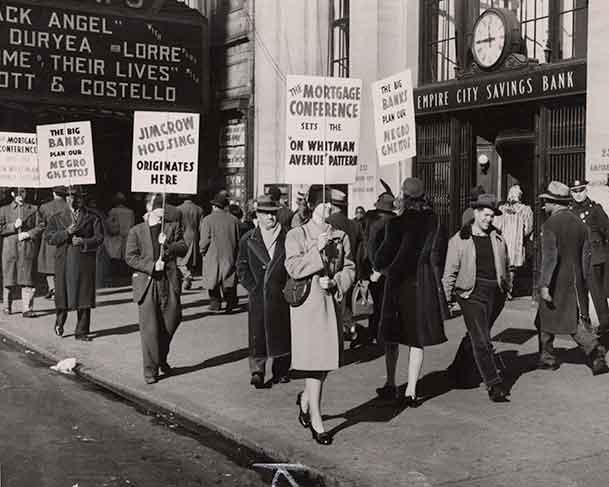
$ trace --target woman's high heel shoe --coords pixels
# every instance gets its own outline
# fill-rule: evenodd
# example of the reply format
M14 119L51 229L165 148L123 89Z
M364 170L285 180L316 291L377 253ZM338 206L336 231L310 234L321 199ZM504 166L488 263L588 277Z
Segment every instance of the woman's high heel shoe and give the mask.
M312 424L311 423L310 428L312 435L312 437L318 444L323 445L331 445L333 440L333 438L330 433L326 432L322 432L320 433L315 430Z
M308 412L306 412L302 409L301 400L303 392L299 392L297 396L297 400L296 403L299 409L298 419L300 423L304 428L308 428L311 426L310 415Z
M56 322L54 326L54 331L57 336L62 337L64 332L64 326L61 324Z

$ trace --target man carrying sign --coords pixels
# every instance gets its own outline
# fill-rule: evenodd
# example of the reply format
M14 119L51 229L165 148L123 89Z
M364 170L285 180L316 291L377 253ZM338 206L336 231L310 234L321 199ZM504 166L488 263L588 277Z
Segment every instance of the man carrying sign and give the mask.
M35 291L34 284L34 270L37 248L37 241L41 232L38 208L25 202L26 190L22 188L10 191L14 202L0 208L0 233L4 238L2 253L2 263L4 290L3 294L4 314L10 314L12 301L11 292L13 288L21 287L23 317L30 318L34 317L33 304Z

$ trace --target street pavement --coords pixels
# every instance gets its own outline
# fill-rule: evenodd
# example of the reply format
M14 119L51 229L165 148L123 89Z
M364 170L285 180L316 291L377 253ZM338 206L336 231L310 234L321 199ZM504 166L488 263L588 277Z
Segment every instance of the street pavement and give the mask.
M162 420L155 415L145 415L126 402L81 380L53 372L36 356L11 349L4 344L0 344L0 397L2 407L0 423L0 485L8 487L28 486L45 487L139 487L200 487L212 485L227 487L240 487L246 485L260 487L268 485L258 474L245 466L239 466L191 436L179 433L176 425Z
M184 294L184 320L175 337L169 359L177 374L151 386L143 382L136 305L132 303L129 287L98 291L98 308L92 313L93 342L76 342L71 335L76 316L70 316L64 338L53 336L53 303L39 298L35 308L45 316L29 320L14 315L0 322L0 334L56 360L74 356L81 365L80 374L123 395L168 410L194 424L203 424L247 449L276 460L302 464L323 477L327 485L476 486L607 486L609 470L609 375L593 377L583 357L569 340L557 339L564 365L556 372L535 370L537 342L533 325L535 309L530 298L519 298L509 303L492 332L498 353L511 373L512 401L501 405L490 402L483 387L471 390L453 390L446 372L465 329L462 317L446 322L447 343L426 350L424 369L418 392L428 399L417 409L396 408L375 400L375 388L384 384L384 359L376 349L347 350L345 366L329 375L322 402L326 428L335 434L333 446L318 446L298 423L295 399L302 386L301 380L257 390L250 386L247 359L247 315L244 310L230 315L208 313L206 295L199 289ZM403 385L407 372L407 354L404 348L399 365L399 379ZM247 302L241 293L242 306Z

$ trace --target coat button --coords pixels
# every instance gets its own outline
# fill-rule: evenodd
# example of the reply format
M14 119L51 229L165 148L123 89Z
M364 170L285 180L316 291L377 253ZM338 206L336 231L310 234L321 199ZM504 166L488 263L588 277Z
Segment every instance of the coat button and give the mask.
M266 269L266 265L262 265L262 269Z

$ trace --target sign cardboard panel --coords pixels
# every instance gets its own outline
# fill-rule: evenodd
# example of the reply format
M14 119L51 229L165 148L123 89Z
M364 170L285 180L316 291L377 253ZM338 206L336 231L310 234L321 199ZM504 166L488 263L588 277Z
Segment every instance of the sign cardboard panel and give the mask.
M91 124L88 120L80 122L74 122L37 126L38 149L41 187L50 187L61 185L65 186L95 184L95 170Z
M0 186L8 187L36 188L40 187L40 179L38 163L37 146L37 138L35 133L0 132Z
M312 183L343 184L354 182L358 163L362 80L349 78L331 78L307 76L287 76L286 113L286 136L285 182L295 184Z
M387 78L374 82L371 87L374 112L376 141L378 162L380 166L389 165L403 161L416 155L416 135L414 115L413 92L411 70L406 70Z
M199 113L153 112L136 111L134 117L133 149L132 156L132 192L157 192L197 194L198 157L199 147Z

